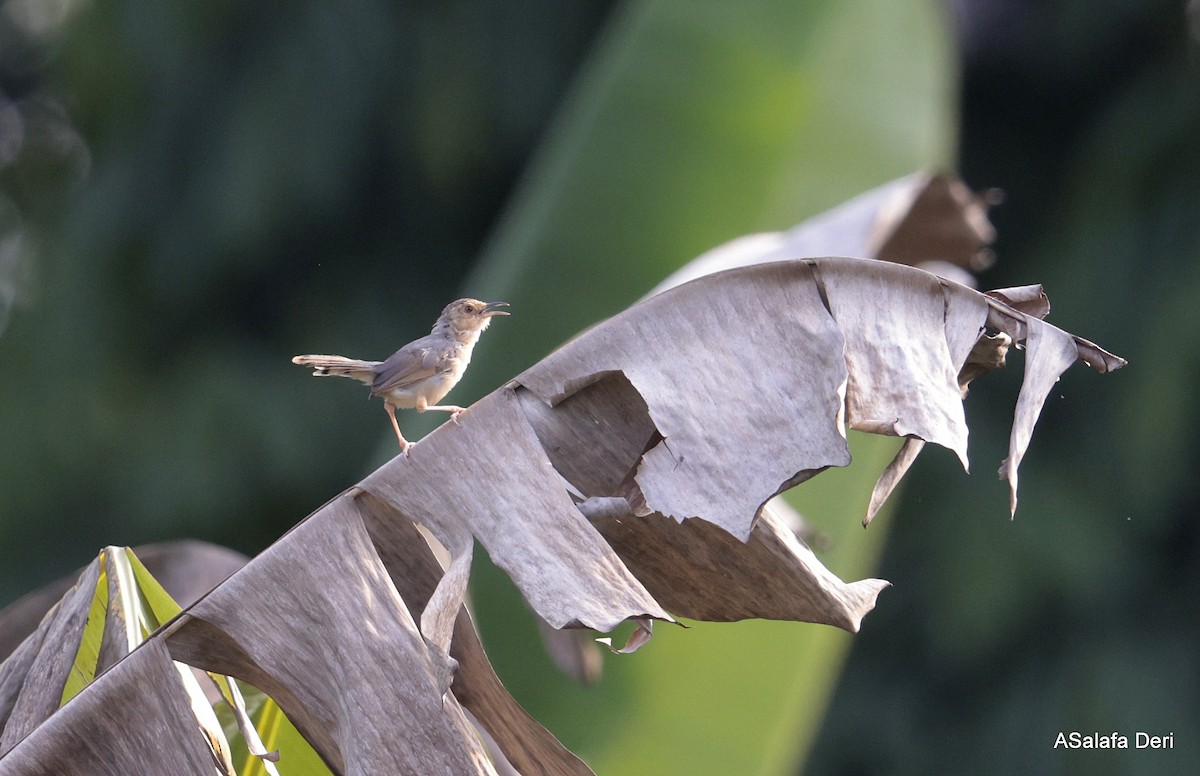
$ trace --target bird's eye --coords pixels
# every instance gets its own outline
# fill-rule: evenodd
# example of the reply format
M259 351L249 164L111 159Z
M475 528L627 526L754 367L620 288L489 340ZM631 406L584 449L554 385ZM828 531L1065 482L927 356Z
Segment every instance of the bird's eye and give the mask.
M476 312L476 309L474 305L467 305L465 309L468 313L472 313Z

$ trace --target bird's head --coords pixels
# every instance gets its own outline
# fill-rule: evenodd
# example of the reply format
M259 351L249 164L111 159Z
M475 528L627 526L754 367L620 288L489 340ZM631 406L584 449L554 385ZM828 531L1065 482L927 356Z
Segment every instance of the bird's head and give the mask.
M480 332L487 328L493 316L510 314L506 311L498 309L509 305L504 302L496 302L486 303L476 299L464 298L451 303L445 308L440 317L438 323L447 325L457 334L468 334Z

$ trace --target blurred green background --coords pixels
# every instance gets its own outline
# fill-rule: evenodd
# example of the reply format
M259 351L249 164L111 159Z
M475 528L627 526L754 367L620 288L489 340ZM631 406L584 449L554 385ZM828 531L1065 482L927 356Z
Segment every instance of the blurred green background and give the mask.
M587 324L622 309L686 259L738 234L784 227L921 165L956 168L974 188L1002 187L1009 200L995 212L998 264L980 280L985 288L1044 282L1055 306L1050 320L1130 359L1129 368L1102 378L1076 366L1051 396L1021 472L1022 503L1013 523L995 469L1004 456L1021 365L977 383L968 402L974 474L964 475L948 452L927 451L891 511L864 532L856 525L887 447L856 439L856 465L798 488L804 511L835 543L822 557L844 579L881 576L894 582L857 636L805 624L752 623L665 630L638 656L608 660L603 682L581 689L548 668L527 615L500 574L481 562L474 586L482 627L501 674L529 709L602 773L1183 773L1200 755L1200 550L1196 405L1186 397L1200 375L1200 23L1182 0L885 2L420 2L164 3L151 0L0 0L0 547L0 605L88 561L101 546L197 536L253 553L395 452L383 408L350 383L313 380L288 360L302 351L380 358L427 329L443 304L464 293L513 302L514 315L489 330L455 402L473 401ZM1174 751L1062 752L1053 737L1070 730L1174 733ZM428 431L431 421L406 413L405 430Z

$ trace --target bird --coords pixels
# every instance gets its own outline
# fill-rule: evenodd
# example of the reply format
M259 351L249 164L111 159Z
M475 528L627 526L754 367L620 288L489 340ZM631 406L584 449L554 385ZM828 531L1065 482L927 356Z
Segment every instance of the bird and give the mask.
M397 408L448 412L455 424L464 407L438 404L460 380L469 364L474 346L493 317L511 314L499 308L510 306L504 302L487 303L471 298L462 298L446 306L433 326L430 334L406 344L384 361L359 360L336 355L297 355L292 360L295 364L313 368L313 375L348 377L369 386L371 395L382 398L403 453L408 458L413 445L403 437L395 413Z

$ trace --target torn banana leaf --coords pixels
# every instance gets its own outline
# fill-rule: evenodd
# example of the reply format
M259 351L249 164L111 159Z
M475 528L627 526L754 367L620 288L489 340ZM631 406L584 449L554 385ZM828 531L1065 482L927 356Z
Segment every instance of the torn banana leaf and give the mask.
M743 236L704 253L669 276L651 291L651 295L715 272L769 262L807 257L837 255L873 258L920 267L972 286L972 274L988 267L993 259L987 247L994 241L995 231L987 216L988 207L998 201L995 192L973 193L962 181L950 176L922 172L912 174L879 186L787 230Z
M750 266L709 275L651 297L585 332L513 380L543 405L522 401L557 469L584 498L624 497L634 514L660 513L680 521L699 517L746 541L765 500L827 468L848 463L843 426L910 439L876 487L875 510L926 441L950 448L967 464L967 435L960 378L990 327L1015 340L1031 338L1026 380L1019 398L1006 474L1015 491L1016 469L1047 391L1065 368L1080 359L1102 373L1121 367L1125 360L1039 320L1048 309L1041 289L1008 289L991 296L911 267L859 259L830 257Z
M79 574L79 578L10 659L0 669L5 700L0 720L4 750L8 749L52 715L61 713L68 716L80 713L78 704L65 713L58 708L66 705L101 674L130 654L157 628L180 612L179 606L129 548L109 546ZM177 589L187 593L196 582L228 568L230 560L242 561L236 553L203 543L187 542L148 547L148 555ZM192 668L176 662L174 668L189 702L197 735L203 735L220 773L235 774L228 743L209 701ZM24 629L38 602L62 587L57 582L4 613L14 627ZM60 661L64 651L74 656L65 674ZM86 618L68 617L64 614L86 609ZM171 557L180 563L168 571L163 564ZM138 687L131 694L154 692L156 688ZM58 644L58 649L50 652L40 647L46 643ZM37 660L26 661L36 653Z
M211 776L216 772L212 752L196 724L191 705L170 655L161 641L151 639L91 683L57 713L47 719L0 759L0 776L88 776L145 773Z
M344 602L331 608L344 616L319 619L319 626L331 631L347 626L346 615L367 634L366 641L391 652L379 602L396 594L381 578L377 563L373 574L359 570L339 576L345 587L325 584L335 575L320 572L318 564L304 564L302 552L292 553L293 564L279 565L294 543L367 550L360 537L365 524L389 574L410 600L414 616L418 618L444 572L411 522L379 500L357 490L332 503L253 562L194 611L172 623L162 635L174 651L200 666L224 666L275 691L293 712L310 720L306 740L321 743L310 721L325 699L297 701L296 694L279 687L304 682L313 660L271 662L270 655L308 644L318 626L309 621L318 606L280 606L259 612L262 619L220 613L219 607L246 608L235 596L260 597L246 589L282 587L293 596L305 597L304 587L317 589L307 597L314 605L319 595ZM321 641L335 670L317 670L314 675L342 674L345 683L326 688L332 696L351 690L359 699L355 706L367 706L361 698L373 693L388 708L399 708L407 697L425 698L425 708L412 711L428 727L430 711L444 707L453 720L457 696L471 711L451 732L471 754L479 773L491 773L479 749L481 738L495 748L487 755L529 773L544 772L589 776L592 772L517 704L495 676L465 608L456 616L452 654L458 664L451 697L439 702L442 687L448 680L448 667L418 637L408 658L395 658L410 668L413 662L426 666L425 679L410 677L408 668L392 667L402 678L398 683L374 677L364 683L352 659L351 640L329 631ZM63 724L90 711L78 704L58 709L64 688L80 664L79 645L98 595L108 591L106 608L119 607L126 596L103 580L126 576L99 571L112 565L107 552L85 569L79 583L0 669L1 722L21 699L6 732L13 745L53 716ZM371 736L364 735L355 716L336 715L349 721L349 736L326 744L323 755L327 762L347 764L341 747L350 740L350 768L378 769L383 762L407 762L393 752L367 751ZM103 662L99 654L107 651L116 664L128 650L128 640L116 638L132 625L144 632L140 616L98 616L90 650L92 666ZM154 590L134 596L153 609L156 622L167 618L178 609L158 611ZM91 681L92 667L69 694L74 696ZM394 713L380 713L379 725L395 724ZM435 765L426 760L415 766L420 773ZM195 621L196 613L209 613L209 621ZM459 773L462 762L452 762L449 772ZM339 533L347 531L360 541L348 541ZM43 644L68 645L61 649L43 649ZM133 559L134 576L145 570ZM431 746L446 750L444 742L434 740ZM270 772L275 767L265 760L260 765ZM261 637L263 631L275 634L275 640ZM310 693L322 684L308 681ZM76 724L91 724L84 716Z
M335 773L494 773L476 733L452 695L443 697L445 666L436 663L381 562L350 494L344 494L321 508L193 606L160 633L176 659L204 669L244 679L270 695Z
M497 676L485 652L466 606L460 607L454 620L450 655L457 663L452 686L452 693L507 761L521 773L551 773L566 776L590 776L592 771L524 710L508 692ZM413 524L386 502L365 491L355 494L355 500L382 561L415 620L420 621L443 576L444 567Z
M608 375L621 373L645 403L647 418L658 439L648 450L618 464L637 471L635 483L649 509L677 519L703 517L745 542L758 511L768 498L830 466L846 466L850 460L842 419L847 376L843 335L823 304L811 266L804 262L779 262L715 274L651 297L589 330L518 376L514 382L551 407ZM595 422L574 422L570 428L574 438L557 451L560 458L570 454L587 458L619 444L628 449L633 439L609 439L616 430ZM579 487L584 496L613 496L619 493L594 493Z
M825 568L808 547L766 505L748 541L742 542L713 524L693 519L680 524L659 514L645 515L599 513L592 517L593 523L637 576L670 612L689 619L720 622L755 618L823 623L857 633L864 615L872 609L879 592L889 584L873 578L847 584Z
M181 606L189 605L243 565L249 558L233 550L203 541L188 539L136 546L133 550L134 555L172 599ZM80 569L17 600L0 611L0 661L7 657L29 634L33 633L46 613L69 590L73 588L84 570Z
M454 557L433 601L422 615L422 632L437 645L448 648L449 632L465 593L473 540L478 538L493 560L512 577L536 612L555 628L580 626L608 632L626 619L646 616L670 619L577 509L518 405L514 390L504 387L481 400L453 423L426 437L408 458L400 455L358 484L410 520L428 527Z
M46 615L38 629L23 642L0 667L0 722L3 726L3 733L0 737L0 757L37 728L60 708L64 691L79 649L80 637L92 606L96 586L100 576L100 562L98 558L85 568L78 581Z
M538 614L555 627L581 625L607 631L620 620L676 614L722 620L750 617L784 617L856 628L883 583L874 579L848 585L834 578L800 542L783 542L775 525L751 542L766 500L830 467L849 463L844 427L911 439L897 460L906 465L926 440L947 447L968 461L960 378L988 327L1008 327L1016 336L1043 331L1041 292L1012 292L1010 300L1034 304L1034 314L910 266L835 257L759 265L709 275L652 297L582 334L422 441L410 458L397 458L360 484L409 519L429 527L455 557L422 615L422 632L444 649L465 589L474 538L480 540L498 565L508 571ZM1104 371L1124 362L1089 343L1065 334L1077 354ZM752 594L757 576L806 581L807 587ZM1030 398L1020 400L1014 449L1019 454L1031 423ZM696 517L730 534L734 543L700 527L671 527ZM1035 370L1028 396L1047 386ZM725 596L713 592L720 583L730 586Z
M1005 472L1015 492L1018 466L1046 394L1065 368L1081 359L1101 373L1121 367L1124 360L1040 320L1047 310L1041 291L1007 289L991 297L915 268L850 258L820 258L758 265L710 275L656 295L579 336L390 463L323 507L111 668L58 713L52 713L74 653L65 634L80 628L99 572L95 565L0 668L0 710L8 720L0 746L15 747L0 763L1 772L90 772L41 751L42 742L102 729L111 715L94 701L138 671L172 668L161 645L177 660L244 679L270 694L334 772L496 773L498 768L586 775L590 771L518 708L493 675L462 604L475 539L511 575L539 615L555 627L582 626L608 630L626 618L641 623L633 648L649 633L649 618L669 620L672 613L715 620L774 617L827 623L855 631L885 582L837 580L765 505L774 495L849 459L845 425L908 440L883 479L891 486L926 440L951 448L966 461L966 432L961 403L966 382L1001 364L1010 341L1024 341L1028 353ZM182 727L168 750L180 773L214 766L182 691L166 690L129 705L128 715ZM444 572L413 525L420 522L452 552ZM111 760L125 763L146 745L138 738ZM53 763L58 770L10 770L36 761Z

